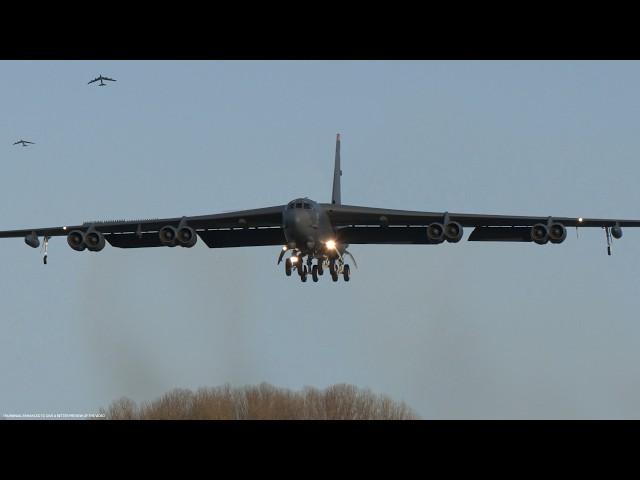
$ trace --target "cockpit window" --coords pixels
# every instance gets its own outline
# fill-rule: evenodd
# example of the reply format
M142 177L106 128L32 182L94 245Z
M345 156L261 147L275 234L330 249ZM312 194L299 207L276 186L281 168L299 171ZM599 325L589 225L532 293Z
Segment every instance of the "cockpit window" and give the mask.
M310 209L311 207L309 203L305 202L304 204L303 202L304 209Z
M290 202L292 203L288 204L288 208L292 209L293 207L294 209L294 202Z
M296 203L295 206L295 208L302 208L302 203Z

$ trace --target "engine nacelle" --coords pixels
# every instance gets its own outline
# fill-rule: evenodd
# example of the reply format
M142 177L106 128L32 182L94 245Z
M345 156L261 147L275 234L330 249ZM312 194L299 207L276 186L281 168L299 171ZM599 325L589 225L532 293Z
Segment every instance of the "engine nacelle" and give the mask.
M84 239L84 233L79 230L72 230L67 236L67 241L69 245L73 250L80 251L85 251L86 247Z
M557 244L562 242L566 239L567 231L564 225L560 223L555 222L550 225L548 232L549 239L552 243Z
M622 229L619 225L614 225L616 226L611 227L611 234L615 239L619 239L622 238L623 234Z
M549 232L546 225L542 224L535 224L531 229L531 237L534 242L541 245L547 243L549 239Z
M84 243L88 250L96 252L102 250L105 246L105 239L103 234L95 230L90 230L84 234Z
M444 242L444 226L440 223L435 222L427 226L427 238L430 243L436 243L436 244Z
M40 242L37 235L33 232L25 236L25 243L31 247L33 248L37 248L40 244Z
M187 226L182 226L177 232L177 240L179 244L183 247L187 247L188 248L192 247L196 244L197 240L197 235L194 229Z
M462 239L463 235L463 228L461 224L457 222L448 222L444 227L444 236L447 241L451 243L457 243Z
M159 232L159 238L161 243L166 246L172 247L176 247L177 235L177 231L175 227L168 225L161 228Z

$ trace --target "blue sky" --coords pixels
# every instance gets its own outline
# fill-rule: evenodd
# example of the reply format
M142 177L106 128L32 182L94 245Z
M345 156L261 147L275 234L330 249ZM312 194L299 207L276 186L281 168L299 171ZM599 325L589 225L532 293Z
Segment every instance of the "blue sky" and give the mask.
M425 418L640 418L639 290L640 232L628 228L608 258L601 229L572 230L562 245L466 243L425 246L351 246L359 266L350 283L303 283L276 267L277 247L209 250L201 241L192 249L104 250L98 254L73 252L62 237L51 240L48 266L20 239L1 240L0 413L70 412L91 414L122 395L141 402L175 388L266 383L295 389L347 382L406 402ZM299 196L330 201L335 133L342 133L342 200L348 204L434 211L599 217L640 218L640 138L638 134L640 67L638 62L223 61L81 61L23 62L1 61L0 130L2 160L0 229L66 225L87 220L195 215L283 204ZM105 87L86 84L99 73L119 80ZM20 137L37 143L30 148L11 146Z

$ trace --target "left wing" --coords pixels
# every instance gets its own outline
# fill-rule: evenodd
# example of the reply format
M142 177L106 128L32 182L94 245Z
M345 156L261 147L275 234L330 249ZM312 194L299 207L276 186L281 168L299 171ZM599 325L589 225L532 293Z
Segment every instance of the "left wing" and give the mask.
M108 77L104 77L101 79L111 81L115 81L117 80Z
M285 243L282 227L282 213L284 205L278 206L210 215L156 219L121 221L107 221L85 222L81 225L0 231L0 238L24 238L65 236L74 231L79 231L85 234L90 231L95 231L114 247L131 248L164 246L159 237L160 230L167 226L175 228L189 227L211 248L268 245L281 245Z
M538 224L549 225L558 223L565 227L600 227L604 228L623 227L640 227L640 220L608 219L599 219L575 217L491 215L442 212L427 212L399 210L343 205L323 204L337 232L338 237L345 243L429 243L423 227L436 223L443 224L456 221L461 227L475 227L469 238L470 241L534 241L531 236L531 227Z

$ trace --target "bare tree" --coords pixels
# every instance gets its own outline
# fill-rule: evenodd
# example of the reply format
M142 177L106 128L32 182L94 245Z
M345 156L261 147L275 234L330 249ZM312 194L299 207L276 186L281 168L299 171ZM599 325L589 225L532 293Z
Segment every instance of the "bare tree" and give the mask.
M341 384L330 386L323 391L307 386L300 392L278 388L266 383L256 386L249 386L234 388L227 384L221 387L211 388L202 388L194 392L184 389L175 389L150 402L142 402L139 407L129 398L122 398L115 401L106 409L100 409L107 419L169 419L173 420L202 419L228 420L232 419L255 420L273 419L300 420L306 419L353 420L402 420L419 418L412 409L402 402L396 402L386 395L377 395L368 389L359 389L353 385Z

